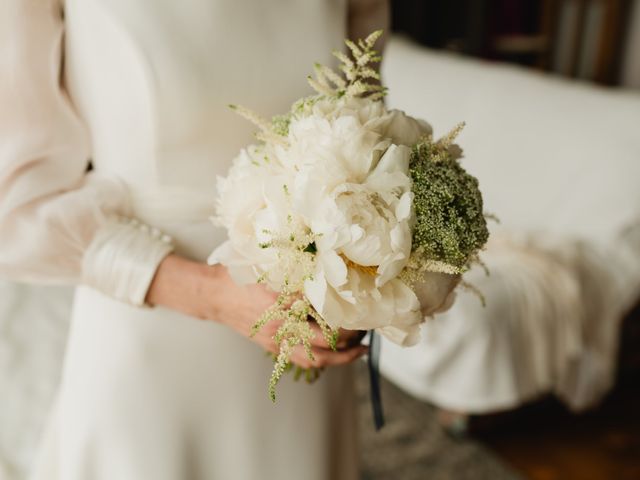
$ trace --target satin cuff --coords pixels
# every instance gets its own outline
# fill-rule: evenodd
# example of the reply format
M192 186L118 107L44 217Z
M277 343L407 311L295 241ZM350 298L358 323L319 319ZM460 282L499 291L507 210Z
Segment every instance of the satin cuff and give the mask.
M113 218L99 229L84 255L82 269L82 282L115 299L137 306L144 306L146 295L159 264L173 249L170 237L133 219Z

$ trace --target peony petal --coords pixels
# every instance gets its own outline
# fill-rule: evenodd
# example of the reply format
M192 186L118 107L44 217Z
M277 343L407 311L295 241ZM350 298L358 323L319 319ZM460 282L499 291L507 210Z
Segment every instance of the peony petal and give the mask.
M343 300L352 305L356 305L357 301L353 293L354 292L350 290L338 289L340 290L336 290L337 295Z
M399 172L407 174L409 170L409 165L411 153L411 149L408 146L391 144L383 155L375 169L374 174L386 172L387 173Z
M410 217L412 213L414 196L413 192L405 192L400 198L396 206L395 213L396 218L398 222L406 220Z
M392 326L380 327L382 328L375 329L386 338L397 345L404 347L408 347L416 345L419 341L420 337L420 329L419 325L412 325L411 327L403 328Z
M257 273L255 268L251 266L235 265L230 265L226 267L231 278L237 285L242 285L255 284L259 276Z
M322 314L322 315L326 322L334 329L343 328L348 326L348 318L356 318L357 312L354 306L341 300L334 289L330 288L326 292Z
M357 265L366 266L377 266L383 259L382 255L385 253L381 251L381 241L378 236L371 234L358 241L351 243L342 247L341 251L346 257Z
M236 250L230 241L226 241L212 252L207 261L208 265L220 264L226 266L228 271L234 282L241 285L255 283L258 277L254 267L254 261L246 257Z
M389 110L388 117L387 127L383 135L392 139L394 143L412 146L424 135L432 133L432 130L429 124L421 120L416 119L399 110Z
M408 228L406 224L397 224L390 232L390 245L392 250L396 252L399 251L403 252L406 251L410 251L411 239L410 233Z
M356 224L352 225L351 224L350 231L349 229L351 235L350 242L353 243L357 242L362 239L365 235L365 231L363 228Z
M385 262L381 263L377 270L376 286L379 287L398 276L405 266L408 261L408 256L401 252L398 252L385 259Z
M333 250L326 250L328 251L318 252L317 259L322 266L326 280L332 286L336 288L344 285L347 281L347 267L343 259Z
M320 269L319 268L312 279L307 279L304 283L304 294L316 311L323 315L327 291L327 283L325 278Z

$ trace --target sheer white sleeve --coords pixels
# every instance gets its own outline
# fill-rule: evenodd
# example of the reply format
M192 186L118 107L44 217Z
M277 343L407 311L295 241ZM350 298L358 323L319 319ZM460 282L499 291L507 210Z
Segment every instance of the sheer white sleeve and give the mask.
M118 179L105 177L87 170L91 150L88 132L76 113L61 85L61 68L63 25L61 6L54 0L0 0L0 141L0 272L18 280L51 283L85 283L123 301L141 306L159 262L172 250L170 240L155 230L128 219L131 213L126 188Z

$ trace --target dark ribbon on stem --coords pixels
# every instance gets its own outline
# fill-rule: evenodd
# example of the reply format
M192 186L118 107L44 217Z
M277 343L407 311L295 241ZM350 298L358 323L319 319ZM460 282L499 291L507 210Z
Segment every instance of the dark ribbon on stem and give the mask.
M380 387L380 381L379 364L381 348L381 340L378 334L373 329L369 333L369 340L368 367L370 383L370 396L371 400L374 425L378 432L385 424Z

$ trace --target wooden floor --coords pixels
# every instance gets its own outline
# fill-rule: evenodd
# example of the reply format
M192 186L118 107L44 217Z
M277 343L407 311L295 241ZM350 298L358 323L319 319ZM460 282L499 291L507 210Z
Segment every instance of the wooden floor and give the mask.
M483 425L481 420L474 436L495 452L498 456L523 476L532 480L640 480L640 382L631 382L608 397L603 406L595 411L577 416L571 414L556 402L551 401L533 406L520 413Z

